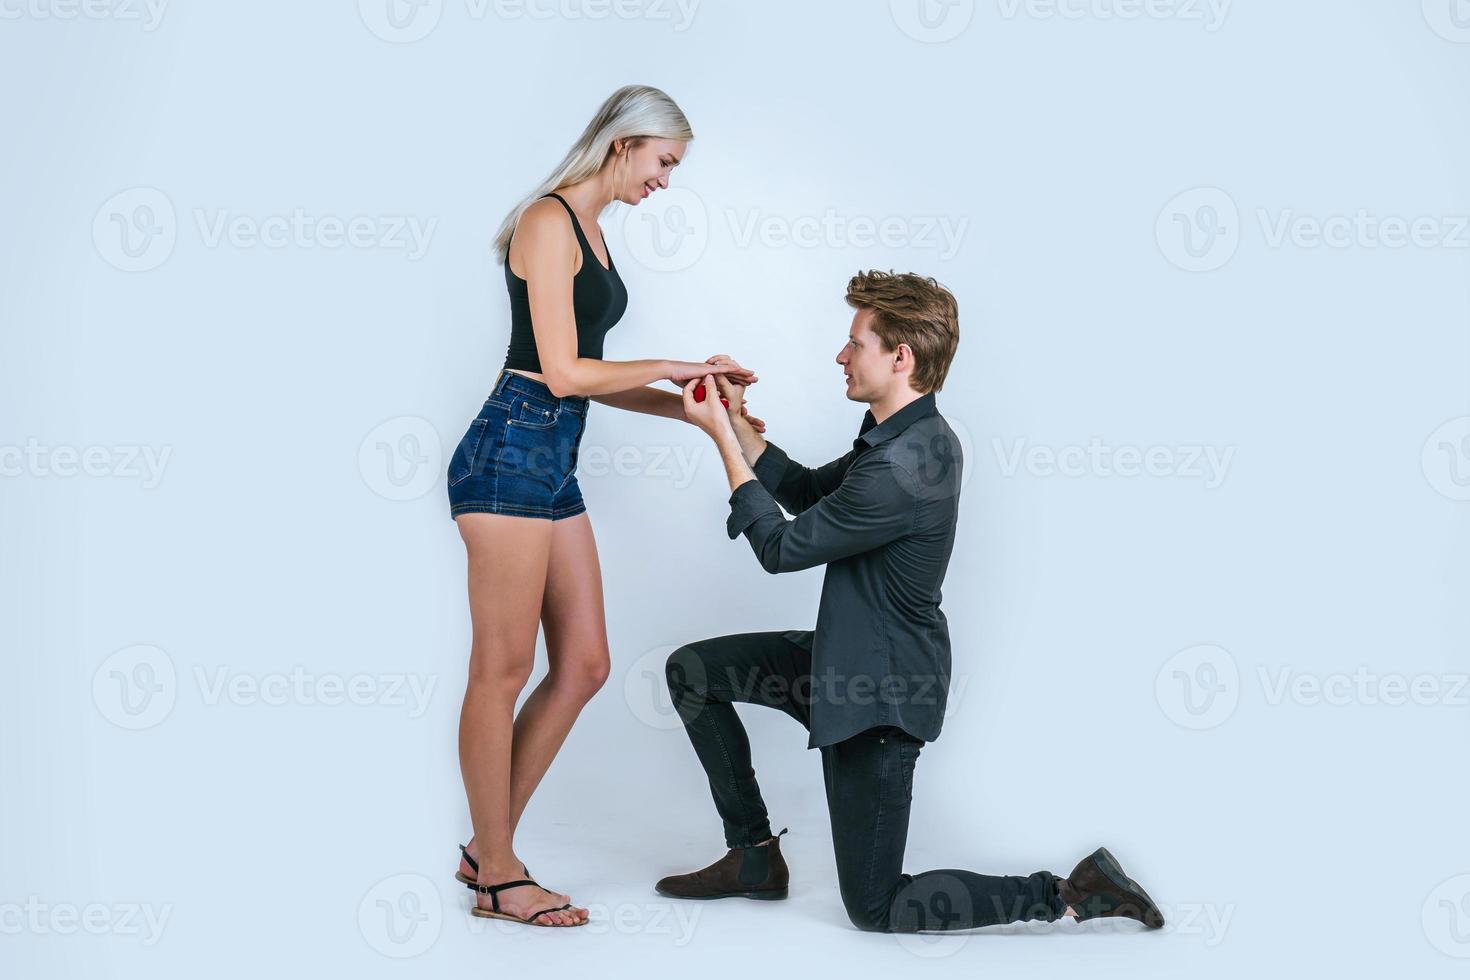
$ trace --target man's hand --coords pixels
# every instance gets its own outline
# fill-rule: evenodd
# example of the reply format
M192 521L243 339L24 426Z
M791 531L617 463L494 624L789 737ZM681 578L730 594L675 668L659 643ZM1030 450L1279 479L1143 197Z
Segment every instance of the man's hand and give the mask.
M691 380L683 386L683 404L686 418L713 438L717 443L726 438L734 439L734 432L729 413L735 409L727 410L720 402L713 374L706 374L704 378ZM694 391L699 385L705 388L705 398L701 403L695 400Z
M742 418L749 423L756 432L763 433L767 430L764 421L750 414L745 403L746 385L733 381L727 375L717 375L715 379L720 396L729 403L729 413L733 421ZM728 355L718 354L709 359L709 363L715 363L720 360L728 358Z

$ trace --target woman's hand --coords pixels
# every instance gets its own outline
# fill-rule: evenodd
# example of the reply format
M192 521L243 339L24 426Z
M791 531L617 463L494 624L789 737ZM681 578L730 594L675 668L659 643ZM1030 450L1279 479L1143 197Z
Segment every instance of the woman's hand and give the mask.
M740 384L751 384L758 380L752 371L727 358L718 361L702 362L693 362L671 361L667 379L682 387L692 380L699 380L708 374L727 378Z

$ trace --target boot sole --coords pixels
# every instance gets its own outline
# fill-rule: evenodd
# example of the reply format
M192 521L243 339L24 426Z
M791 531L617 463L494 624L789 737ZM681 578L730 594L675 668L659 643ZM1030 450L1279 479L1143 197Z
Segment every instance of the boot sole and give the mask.
M1152 928L1161 928L1163 923L1163 916L1157 906L1143 888L1125 874L1116 858L1104 847L1100 847L1093 855L1095 861L1106 877L1122 890L1138 898L1144 906L1142 910L1146 918L1150 916L1156 918L1158 924L1144 923Z
M742 897L759 901L769 901L786 899L789 893L788 888L774 889L756 891L732 892L709 895L684 895L671 892L655 886L654 890L659 895L672 898L692 900L711 900L736 897Z

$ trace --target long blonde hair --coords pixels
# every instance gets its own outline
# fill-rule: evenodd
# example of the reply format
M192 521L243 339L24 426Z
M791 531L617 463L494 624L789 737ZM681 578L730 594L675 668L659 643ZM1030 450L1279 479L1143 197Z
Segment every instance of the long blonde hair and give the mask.
M503 222L496 236L494 247L497 260L506 262L511 237L520 216L530 205L550 191L584 180L596 174L605 161L615 140L628 139L633 147L649 137L690 142L693 134L685 115L671 98L659 89L641 84L621 87L605 100L572 148L547 178L516 205Z

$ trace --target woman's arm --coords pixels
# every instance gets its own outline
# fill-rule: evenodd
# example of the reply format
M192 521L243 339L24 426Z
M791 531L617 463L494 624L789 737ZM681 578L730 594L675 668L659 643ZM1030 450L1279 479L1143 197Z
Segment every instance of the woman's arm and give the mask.
M615 408L689 422L684 409L682 394L651 386L644 386L624 391L607 393L591 396L592 400ZM747 413L742 402L739 413L756 433L764 433L766 429L765 422Z
M600 394L591 396L593 401L620 409L679 420L686 421L681 394L650 386L639 386L631 389Z
M560 398L569 395L595 396L628 391L665 379L679 383L711 373L749 382L755 376L731 360L713 364L662 359L614 361L578 357L572 274L578 247L570 216L552 199L535 202L523 213L517 225L517 238L525 266L532 325L543 376L552 393Z

